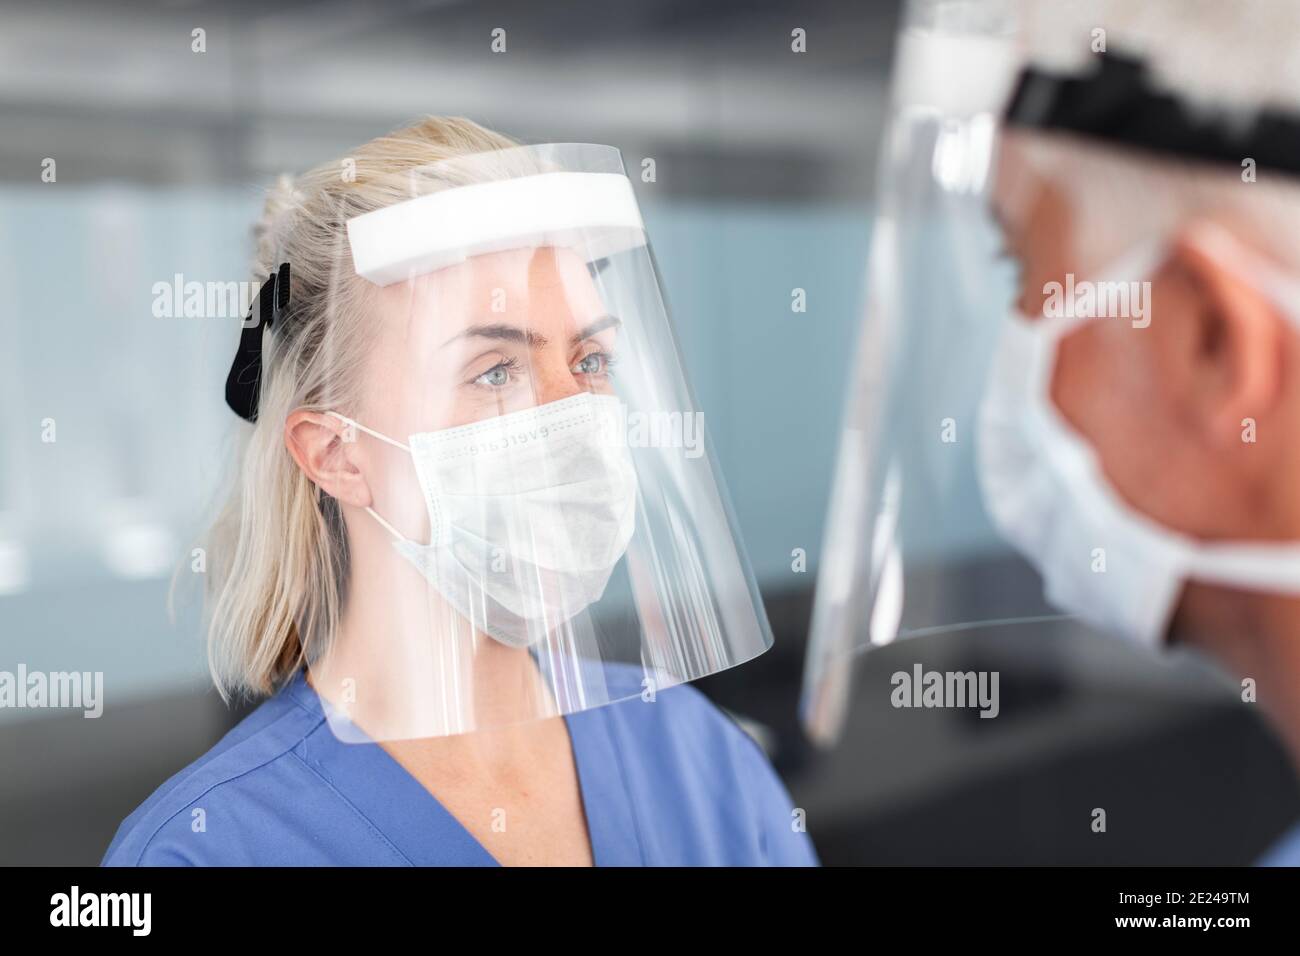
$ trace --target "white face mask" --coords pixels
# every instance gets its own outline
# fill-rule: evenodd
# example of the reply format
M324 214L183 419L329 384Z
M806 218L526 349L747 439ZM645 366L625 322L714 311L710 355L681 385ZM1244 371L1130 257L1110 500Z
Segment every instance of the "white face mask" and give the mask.
M411 435L407 446L335 413L339 419L410 453L424 494L431 525L430 543L420 544L404 537L372 509L366 510L394 536L396 548L473 627L512 647L530 646L601 598L613 570L626 549L634 531L637 479L625 442L619 442L621 411L618 399L586 392L563 400L447 430Z
M1125 318L1054 317L1031 321L1012 312L990 371L980 415L978 465L985 503L1000 532L1029 558L1043 576L1046 598L1061 609L1099 627L1153 648L1161 644L1185 582L1189 578L1251 589L1300 594L1300 544L1204 543L1166 528L1128 506L1111 487L1091 446L1069 426L1049 398L1059 341L1085 321L1130 321ZM1153 243L1134 250L1099 275L1120 282L1148 279L1163 260L1163 247ZM1300 294L1284 280L1256 269L1259 289L1290 313Z

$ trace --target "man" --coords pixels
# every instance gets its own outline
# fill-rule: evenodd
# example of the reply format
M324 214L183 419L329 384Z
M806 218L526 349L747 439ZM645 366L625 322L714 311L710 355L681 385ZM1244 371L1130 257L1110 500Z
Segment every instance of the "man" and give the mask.
M1098 274L1135 248L1151 250L1131 271L1103 279L1148 295L1121 315L1074 323L1058 338L1049 398L1072 433L1084 439L1100 463L1101 487L1118 497L1117 507L1082 518L1100 545L1126 536L1128 526L1152 538L1132 547L1145 558L1126 588L1150 596L1147 613L1127 613L1115 589L1059 587L1060 592L1094 599L1066 609L1137 638L1180 642L1201 649L1254 688L1296 763L1300 766L1300 241L1300 99L1294 91L1300 48L1295 12L1285 5L1160 2L1126 14L1119 5L1097 4L1086 16L1107 29L1108 51L1050 73L1029 70L1008 108L993 205L1020 273L1016 309L1032 321L1053 322L1050 297L1074 277ZM1057 554L1009 528L1051 585ZM1030 48L1043 30L1043 49L1058 46L1081 21L1031 27ZM1089 550L1064 561L1055 573L1092 577ZM1066 480L1059 508L1088 507L1087 494ZM1054 108L1030 102L1045 86L1060 94ZM1283 857L1300 864L1300 830ZM1113 59L1122 46L1132 60Z
M1017 268L1013 306L988 365L975 425L977 470L985 509L994 526L1040 573L1049 604L1088 623L1156 649L1180 643L1201 650L1242 681L1245 699L1257 699L1300 767L1300 29L1298 12L1286 3L1153 0L1142 4L1038 2L1022 4L1014 40L1023 60L1002 118L990 199L1008 257ZM939 181L938 198L923 205L932 222L936 202L950 234L979 165L974 139L981 113L969 103L933 102L928 111L942 112L927 174ZM868 591L873 643L891 639L889 588L892 521L916 538L906 498L918 484L929 485L934 511L943 505L939 481L917 481L916 451L884 455L902 463L900 519L871 518L872 551L857 569L857 591ZM807 713L827 708L818 688L839 619L855 606L833 582L818 597ZM948 336L931 302L887 288L875 311L932 323L928 339L946 339L953 367L974 361L951 341L980 322L953 323ZM869 468L887 442L875 433L872 442L846 438L836 505L866 511L843 490L854 470L877 482L864 498L886 501L889 482ZM958 239L968 267L947 270L957 277L994 271L976 239ZM892 261L906 264L905 217L895 209L883 244L894 243ZM1300 865L1299 829L1268 860ZM831 514L833 547L837 525L861 532L863 523ZM964 416L946 417L957 445ZM933 374L916 388L942 388L946 379ZM864 464L845 469L857 440ZM897 413L888 435L910 435ZM844 577L844 565L826 568L823 579ZM895 153L910 138L894 130ZM889 337L877 333L871 343L883 351Z

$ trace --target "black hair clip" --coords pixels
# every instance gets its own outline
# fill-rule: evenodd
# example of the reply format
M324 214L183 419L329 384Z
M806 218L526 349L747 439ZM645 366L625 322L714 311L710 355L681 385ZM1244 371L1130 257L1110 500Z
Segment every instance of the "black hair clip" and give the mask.
M226 381L225 394L227 404L239 416L250 422L256 422L262 365L262 336L264 328L275 328L290 300L290 264L285 262L280 264L277 273L270 274L260 289L257 299L244 322L237 352ZM252 321L254 309L259 317L255 325Z

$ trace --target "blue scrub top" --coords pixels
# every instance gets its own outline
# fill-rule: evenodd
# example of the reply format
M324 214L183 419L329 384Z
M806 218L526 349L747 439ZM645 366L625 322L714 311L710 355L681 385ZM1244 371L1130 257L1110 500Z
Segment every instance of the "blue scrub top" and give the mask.
M301 672L201 758L171 778L122 823L102 862L106 866L131 865L496 865L496 860L436 799L378 745L342 743L328 727L319 697ZM596 865L817 865L816 855L805 832L795 832L792 801L758 745L691 686L683 685L660 692L653 704L635 698L566 716Z
M1257 864L1258 866L1275 867L1300 867L1300 825L1296 825L1275 844L1269 850L1266 854Z

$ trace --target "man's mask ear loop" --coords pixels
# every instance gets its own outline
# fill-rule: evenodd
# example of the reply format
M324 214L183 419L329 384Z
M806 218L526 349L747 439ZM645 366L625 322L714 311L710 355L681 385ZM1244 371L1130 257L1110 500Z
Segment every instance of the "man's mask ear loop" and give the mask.
M1300 327L1300 281L1284 267L1268 259L1245 244L1224 228L1212 223L1202 223L1188 237L1188 241L1203 253L1229 269L1263 295L1293 323Z
M405 452L411 454L410 448L406 445L367 427L354 420L334 411L328 411L327 414L331 415L344 423ZM364 510L399 542L404 543L412 543L394 527L369 506L366 506Z

